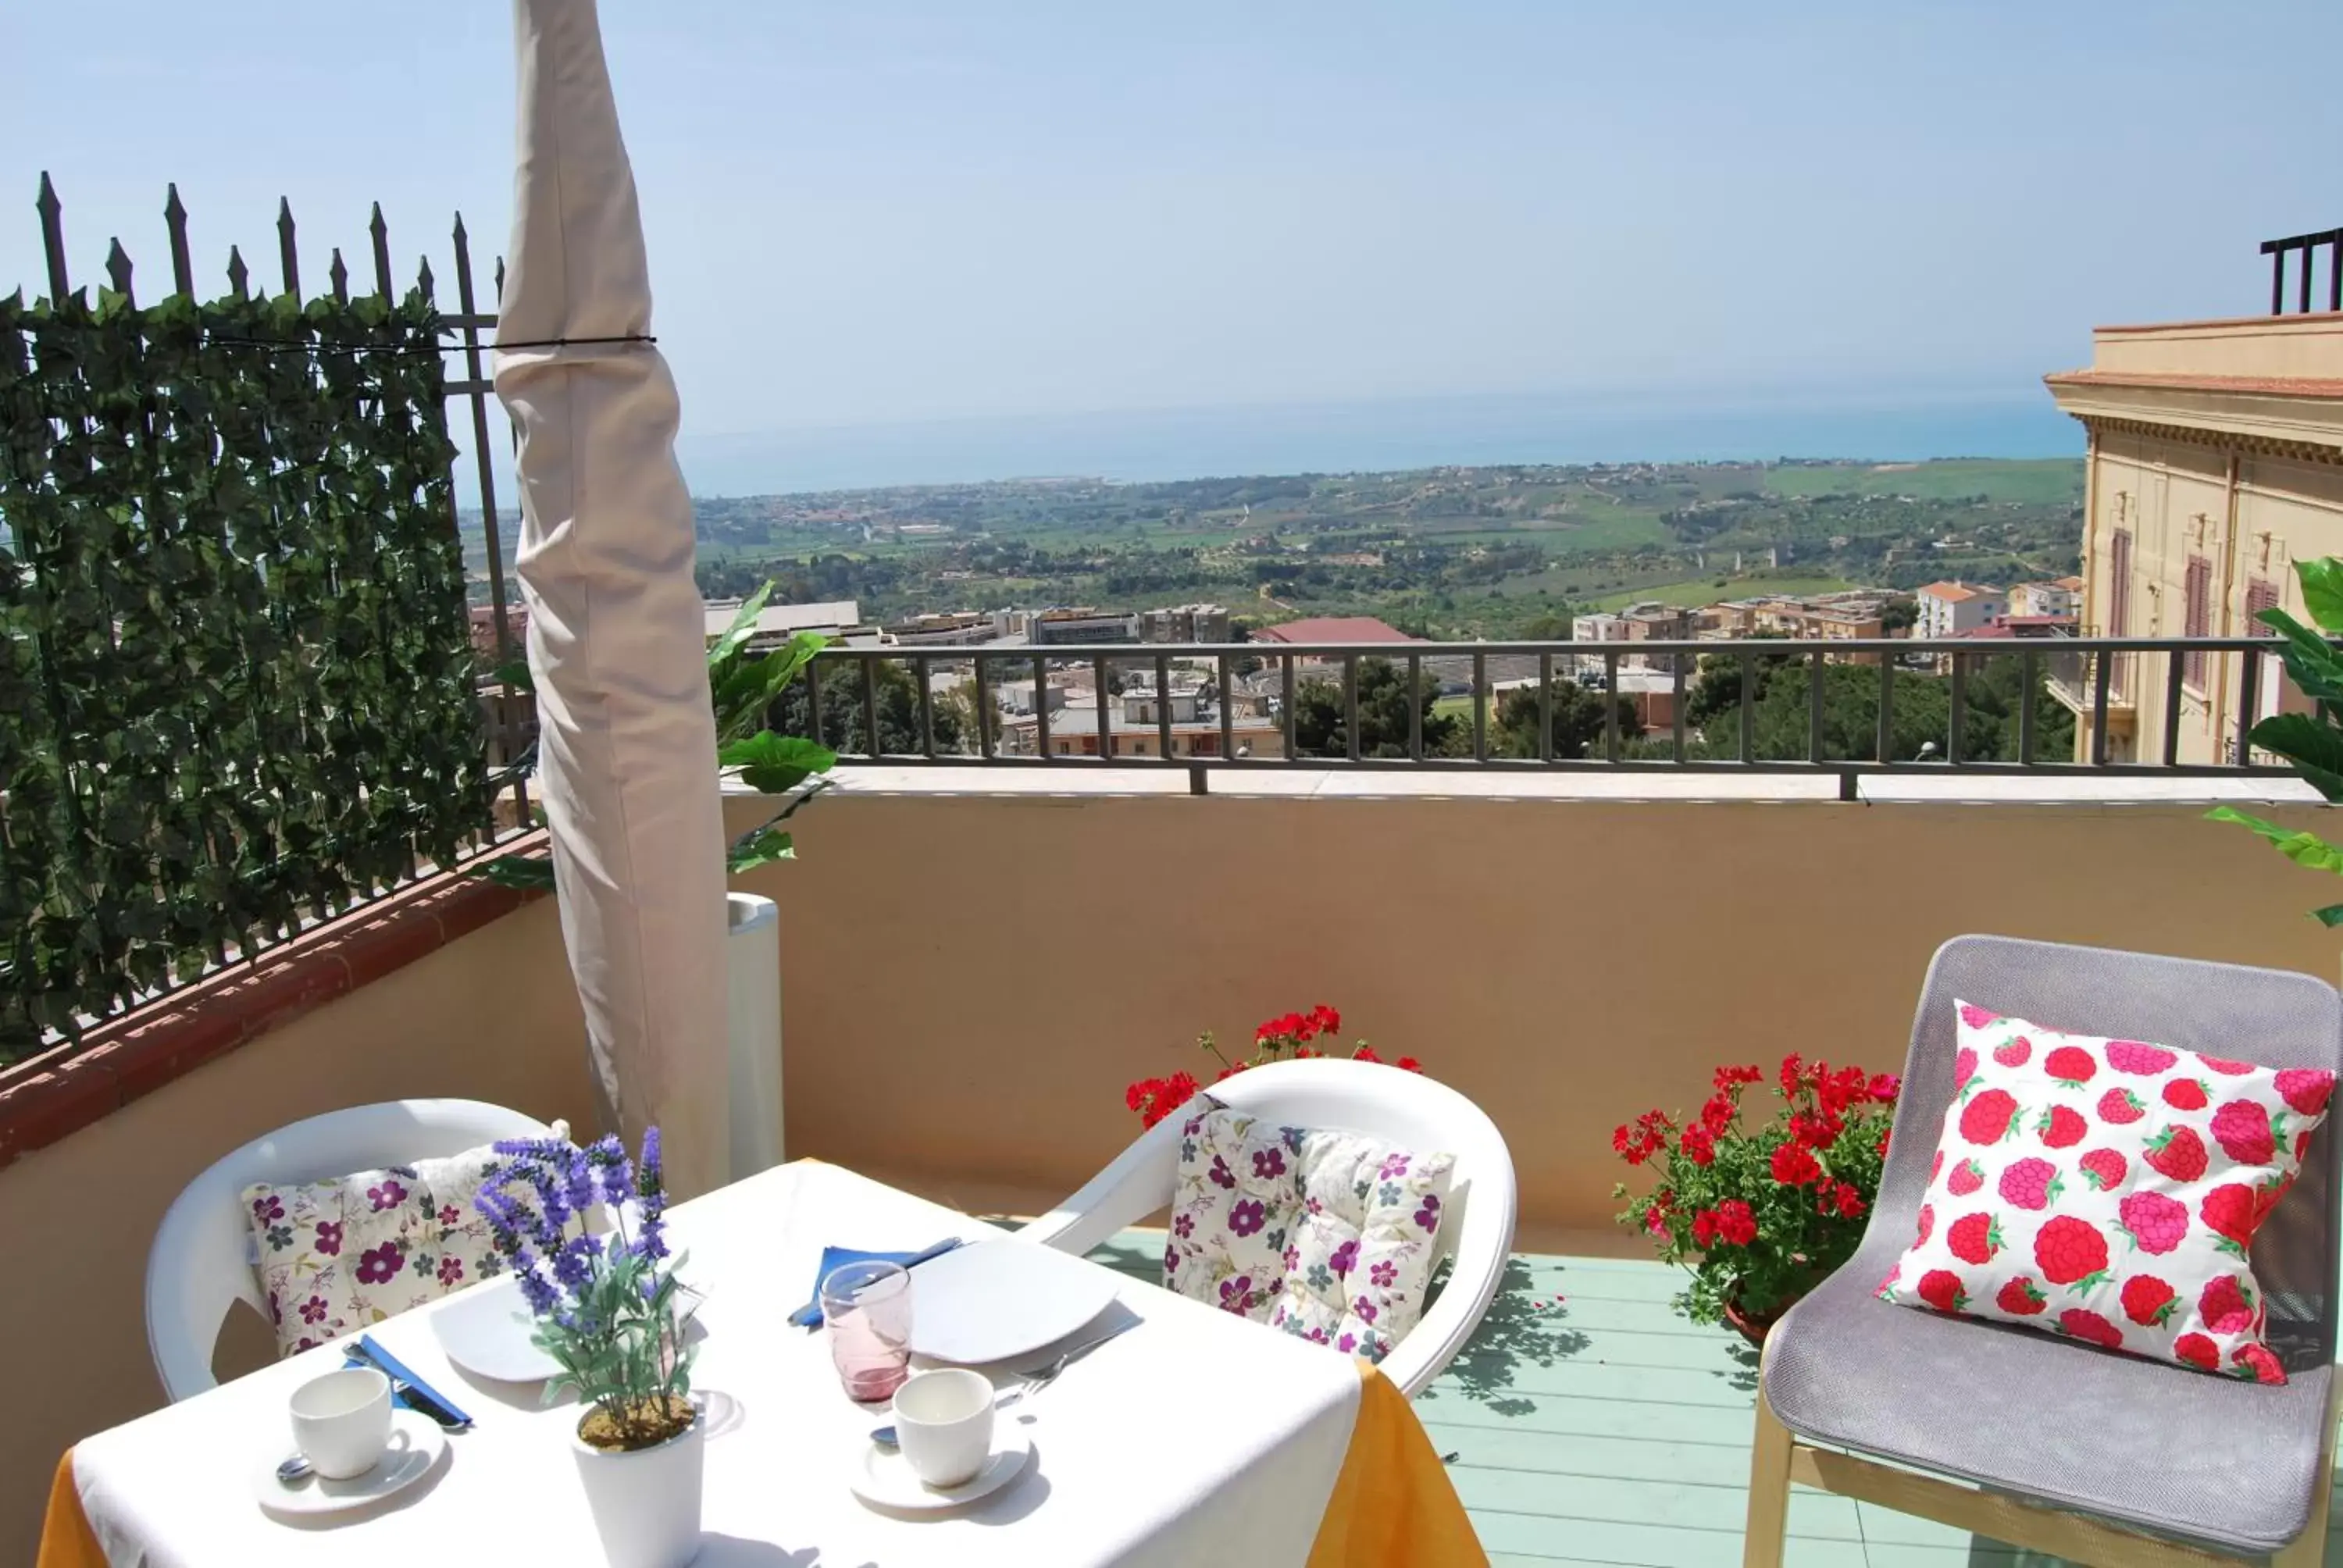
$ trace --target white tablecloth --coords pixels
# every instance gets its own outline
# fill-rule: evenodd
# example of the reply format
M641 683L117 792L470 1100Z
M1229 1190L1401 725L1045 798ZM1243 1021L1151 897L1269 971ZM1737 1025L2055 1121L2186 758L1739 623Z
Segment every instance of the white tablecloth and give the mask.
M1121 1280L1119 1297L1144 1323L1088 1356L1027 1407L1035 1452L1013 1484L958 1513L920 1519L881 1515L860 1503L846 1483L875 1419L841 1393L824 1335L789 1327L783 1319L806 1300L824 1245L893 1250L986 1232L978 1221L835 1167L802 1161L776 1169L673 1210L673 1238L691 1254L684 1277L708 1294L700 1317L709 1332L694 1372L716 1415L706 1453L703 1568L856 1568L861 1564L1301 1564L1306 1560L1350 1442L1362 1382L1352 1361L1134 1281ZM538 1409L534 1388L475 1382L448 1364L421 1310L377 1329L384 1347L468 1408L477 1421L424 1486L329 1529L282 1523L258 1508L246 1478L259 1458L290 1452L285 1402L297 1384L338 1364L331 1347L309 1352L80 1442L71 1462L85 1514L115 1565L421 1564L508 1560L589 1564L600 1558L568 1443L576 1402Z

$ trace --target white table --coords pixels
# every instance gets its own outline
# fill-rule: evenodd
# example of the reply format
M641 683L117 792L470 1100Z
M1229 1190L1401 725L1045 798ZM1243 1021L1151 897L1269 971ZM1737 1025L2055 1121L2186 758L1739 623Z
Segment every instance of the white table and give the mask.
M799 1161L672 1210L672 1237L691 1254L683 1276L707 1293L695 1384L712 1397L703 1520L705 1568L856 1568L861 1564L1297 1564L1305 1562L1349 1444L1362 1383L1352 1361L1119 1275L1119 1297L1144 1323L1090 1354L1028 1407L1035 1452L1013 1484L956 1513L919 1519L880 1514L848 1490L875 1417L843 1396L822 1334L789 1327L785 1316L806 1300L822 1247L919 1248L949 1234L982 1236L981 1222L831 1166ZM84 1512L114 1565L452 1564L525 1551L531 1561L592 1564L600 1557L566 1438L577 1417L574 1397L542 1410L534 1387L477 1382L449 1365L424 1319L431 1307L379 1326L384 1347L468 1408L476 1421L424 1486L327 1529L279 1523L254 1502L246 1477L257 1457L290 1451L285 1404L293 1387L338 1363L338 1351L323 1347L85 1441L72 1457Z

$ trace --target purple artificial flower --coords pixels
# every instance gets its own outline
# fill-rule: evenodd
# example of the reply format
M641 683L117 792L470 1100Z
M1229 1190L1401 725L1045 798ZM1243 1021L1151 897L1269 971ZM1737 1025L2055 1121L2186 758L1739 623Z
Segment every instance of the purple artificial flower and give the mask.
M1332 1272L1338 1276L1345 1276L1356 1266L1359 1251L1359 1243L1355 1241L1348 1241L1339 1245L1333 1251L1329 1260L1329 1265Z

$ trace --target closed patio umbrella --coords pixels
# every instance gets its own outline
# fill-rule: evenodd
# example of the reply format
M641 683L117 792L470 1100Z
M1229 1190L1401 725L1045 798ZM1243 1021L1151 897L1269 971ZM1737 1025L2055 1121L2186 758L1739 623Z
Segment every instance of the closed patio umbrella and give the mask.
M724 837L689 499L672 451L680 409L669 369L650 339L651 301L636 186L619 128L593 0L515 0L519 109L515 209L493 381L519 437L517 461L523 521L516 568L529 613L527 644L539 708L539 766L565 941L584 1010L593 1072L609 1114L633 1147L648 1123L662 1126L669 1184L682 1198L720 1183L728 1162Z

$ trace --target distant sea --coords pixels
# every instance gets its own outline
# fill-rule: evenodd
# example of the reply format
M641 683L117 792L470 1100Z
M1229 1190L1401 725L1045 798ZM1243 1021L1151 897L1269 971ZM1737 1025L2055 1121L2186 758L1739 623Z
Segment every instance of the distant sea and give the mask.
M697 437L689 406L678 451L692 491L707 497L1048 477L1091 476L1129 482L1245 475L1401 470L1437 466L1823 458L1905 461L1962 457L2032 458L2081 456L2081 427L2058 412L2037 383L2014 388L1976 391L1886 390L1865 396L1755 392L1729 395L1640 393L1631 397L1521 395L949 419Z

